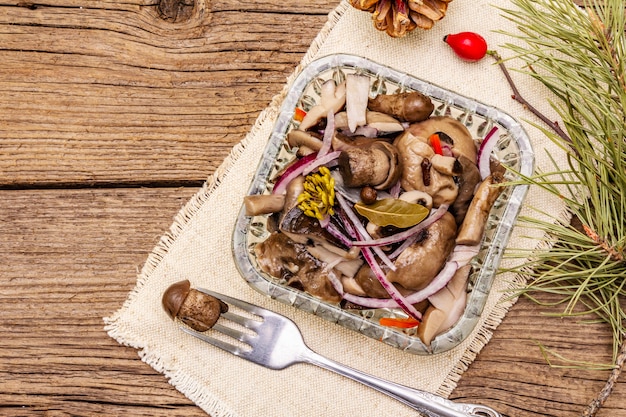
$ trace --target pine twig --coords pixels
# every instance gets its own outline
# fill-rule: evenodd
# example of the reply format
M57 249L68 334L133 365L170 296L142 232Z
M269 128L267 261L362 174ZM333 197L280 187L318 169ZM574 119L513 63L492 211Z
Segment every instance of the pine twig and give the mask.
M530 111L551 128L564 140L568 143L572 142L570 137L563 131L556 121L551 120L537 109L521 95L510 75L510 74L498 52L494 50L489 50L487 54L495 59L506 79L513 93L512 98L521 104Z
M621 346L620 352L617 358L616 364L603 388L595 399L591 401L583 413L581 417L595 417L600 408L602 407L610 395L620 375L626 361L626 337Z
M624 254L619 251L615 248L611 246L594 231L585 225L581 225L586 235L591 239L609 255L612 260L620 262L624 262L625 258L624 259Z

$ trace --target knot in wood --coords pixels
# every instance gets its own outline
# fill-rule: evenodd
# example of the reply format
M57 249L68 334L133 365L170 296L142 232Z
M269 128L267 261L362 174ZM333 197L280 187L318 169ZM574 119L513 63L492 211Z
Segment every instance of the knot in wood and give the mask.
M192 17L196 1L194 0L160 0L158 6L158 11L161 18L169 22L173 22L175 23L187 21Z

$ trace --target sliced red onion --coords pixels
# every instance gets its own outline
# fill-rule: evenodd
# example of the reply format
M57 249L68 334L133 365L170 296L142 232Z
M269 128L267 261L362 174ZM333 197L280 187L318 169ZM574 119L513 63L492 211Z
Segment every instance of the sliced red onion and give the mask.
M343 284L342 284L340 279L331 268L327 268L326 270L328 278L331 284L336 291L340 296L344 297L345 293L344 294Z
M373 247L371 248L381 260L390 270L395 271L397 268L393 261L389 258L387 254L379 247Z
M306 166L316 159L318 153L311 153L297 160L287 167L280 177L276 181L272 193L275 194L285 194L287 186L293 179L297 177L303 173Z
M398 198L401 192L401 181L397 181L395 185L392 186L389 190L389 192L393 198Z
M420 321L422 317L421 313L409 302L387 278L384 272L376 261L372 252L369 248L362 248L362 253L366 261L374 274L382 286L403 311L416 320Z
M423 301L446 286L447 284L454 275L458 268L457 262L451 261L446 262L441 270L425 288L406 297L407 301L413 304Z
M490 163L490 158L497 143L497 138L495 134L498 130L498 126L494 126L489 132L483 140L480 146L478 153L478 166L481 177L483 180L491 174Z
M319 156L312 161L303 168L303 174L306 175L312 172L317 168L323 165L328 165L332 162L338 158L341 152L339 151L335 151L333 152L329 152L322 156Z
M335 118L332 109L328 111L326 128L325 128L322 141L322 146L318 152L318 157L322 157L326 155L329 151L331 149L332 141L334 135L335 129Z
M441 205L438 209L431 213L431 215L421 222L414 226L401 232L397 233L393 235L377 239L358 241L353 242L353 246L368 247L384 246L403 241L415 234L428 227L440 219L448 210L448 205Z
M437 276L435 276L428 286L421 290L404 297L406 301L411 305L421 302L437 292L447 285L447 284L454 275L457 269L457 262L447 262ZM393 299L385 299L364 297L346 294L343 295L345 299L358 305L369 308L398 308L401 306Z
M368 242L373 240L365 228L352 208L341 194L336 194L337 200L357 232L357 240L351 243L355 246L355 242ZM382 250L376 246L372 247L383 263L392 270L396 271L396 266ZM366 247L371 245L362 245Z
M356 239L357 238L357 234L347 215L340 205L338 212L337 211L342 223L346 230L348 234L352 239Z
M320 223L329 233L343 244L348 248L352 247L352 243L351 239L344 234L339 228L329 221L324 224Z
M417 320L421 320L421 313L414 308L410 303L407 303L404 297L392 283L387 279L385 274L376 260L371 249L366 247L361 249L362 254L372 271L383 287L396 303L409 315ZM338 200L341 207L348 217L350 221L356 229L358 235L362 237L369 236L356 215L344 198L338 195ZM388 257L378 248L384 257L381 257L381 260ZM389 260L389 261L395 269L395 265Z

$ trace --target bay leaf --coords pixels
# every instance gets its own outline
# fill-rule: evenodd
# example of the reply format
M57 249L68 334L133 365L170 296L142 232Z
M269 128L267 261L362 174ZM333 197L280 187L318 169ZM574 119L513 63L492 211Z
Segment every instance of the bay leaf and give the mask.
M411 203L399 199L391 198L385 198L368 205L361 202L355 204L356 211L373 223L379 226L394 226L400 228L407 228L418 224L428 216L429 212L428 208L419 204Z

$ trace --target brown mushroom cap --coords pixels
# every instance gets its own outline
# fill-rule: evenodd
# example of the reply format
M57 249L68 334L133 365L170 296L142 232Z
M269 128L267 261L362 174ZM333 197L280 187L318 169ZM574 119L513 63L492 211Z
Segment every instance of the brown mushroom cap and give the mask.
M173 319L175 318L188 295L191 287L189 280L184 280L173 284L167 288L162 297L162 305L169 316Z
M257 244L254 249L259 266L265 272L277 278L285 279L288 285L303 290L312 295L333 303L339 302L342 298L335 290L328 278L328 273L324 268L326 264L318 260L307 251L305 246L297 243L284 233L274 232L266 240Z
M394 143L399 153L402 166L401 180L402 188L407 191L418 190L423 191L432 196L433 206L437 207L443 204L450 204L456 199L458 192L458 187L453 176L439 172L434 167L424 166L422 162L428 162L435 154L431 146L418 137L408 134L398 138Z
M413 290L419 290L427 286L434 277L438 274L454 247L457 228L454 217L447 211L444 216L428 228L426 238L406 248L395 261L396 270L387 272L387 277L391 282L400 284L405 288Z
M370 186L376 189L381 190L388 188L395 184L400 178L402 171L401 160L397 149L390 143L383 141L371 141L368 146L348 148L342 151L339 157L339 168L345 183L348 187L353 187Z
M322 140L314 136L310 133L299 129L293 129L288 133L287 138L287 143L291 148L296 147L300 147L304 146L309 148L315 151L319 151L323 145Z
M380 150L387 156L389 169L385 181L379 184L374 186L374 188L381 190L389 188L398 182L402 173L402 163L397 148L388 142L378 141L372 144L372 149Z
M476 165L463 156L459 156L458 160L462 167L462 175L458 177L459 185L458 195L451 208L451 210L455 217L457 222L460 226L464 219L475 192L477 186L481 181L480 173Z
M426 143L431 135L438 132L443 132L453 140L452 149L455 156L463 155L471 161L477 162L477 151L476 144L471 134L465 126L456 119L446 116L435 116L421 122L411 124L397 140L398 142L403 137L410 134L416 137L420 140Z
M189 280L183 280L173 284L166 289L162 298L162 303L163 307L169 316L173 319L177 318L192 328L198 331L205 331L212 327L217 321L220 315L228 310L228 305L215 297L191 288Z
M434 110L434 106L430 98L417 91L405 92L386 95L382 94L370 99L368 106L370 110L388 114L401 121L416 122L427 119Z

